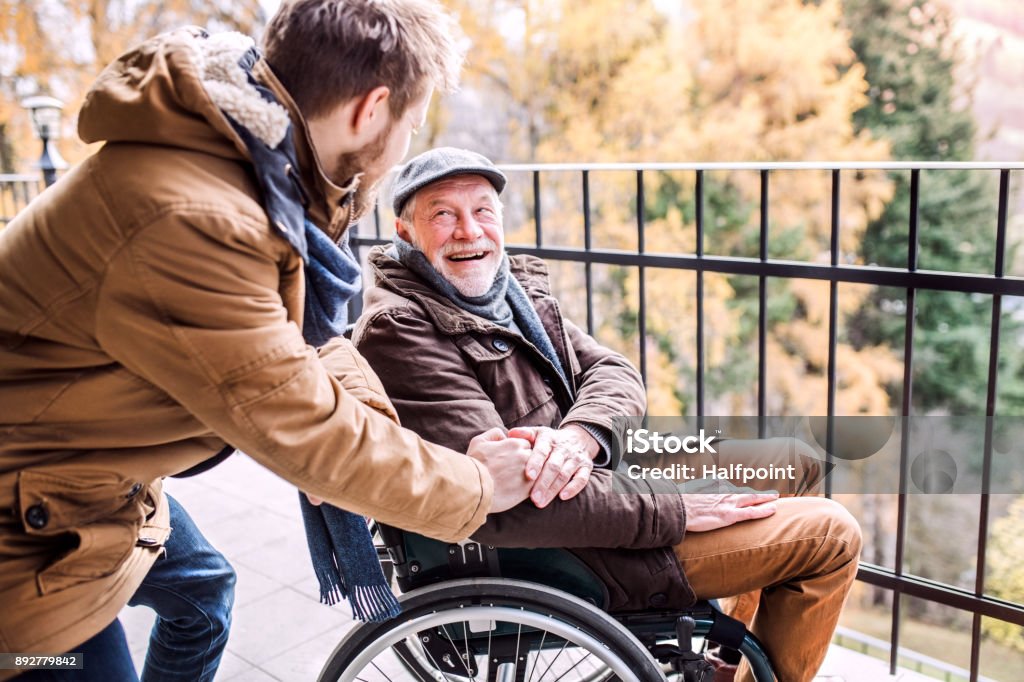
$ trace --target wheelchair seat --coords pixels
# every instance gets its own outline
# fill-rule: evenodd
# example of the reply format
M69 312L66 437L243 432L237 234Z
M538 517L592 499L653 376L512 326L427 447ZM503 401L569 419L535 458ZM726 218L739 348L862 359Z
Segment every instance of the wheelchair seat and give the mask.
M424 586L453 579L472 577L497 577L539 583L573 595L606 611L609 599L607 588L594 572L581 560L567 550L547 548L528 549L520 548L497 548L470 541L459 543L446 543L381 524L378 531L393 567L397 584L403 593Z

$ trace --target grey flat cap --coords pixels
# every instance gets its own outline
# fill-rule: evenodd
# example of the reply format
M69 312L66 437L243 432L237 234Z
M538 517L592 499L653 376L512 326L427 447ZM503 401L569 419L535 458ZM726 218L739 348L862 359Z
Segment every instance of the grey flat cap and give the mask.
M506 177L489 159L472 151L450 147L443 147L430 150L415 157L402 167L392 186L392 202L395 215L399 214L406 203L416 192L430 184L447 177L464 174L473 174L485 177L500 195L506 184Z

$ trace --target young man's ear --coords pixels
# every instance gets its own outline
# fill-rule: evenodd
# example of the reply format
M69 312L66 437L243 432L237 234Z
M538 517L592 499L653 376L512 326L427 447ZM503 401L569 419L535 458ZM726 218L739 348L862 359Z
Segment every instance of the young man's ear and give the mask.
M390 89L385 86L378 86L357 99L351 111L350 127L355 137L364 138L368 141L376 139L385 128L390 119Z

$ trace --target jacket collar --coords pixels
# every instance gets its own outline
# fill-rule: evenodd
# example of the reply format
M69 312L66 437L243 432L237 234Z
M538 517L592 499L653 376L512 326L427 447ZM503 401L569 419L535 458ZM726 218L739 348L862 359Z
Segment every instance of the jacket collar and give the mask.
M431 287L401 263L387 255L388 245L379 245L372 248L367 257L375 285L388 289L403 297L413 299L424 308L438 330L448 335L456 335L471 332L513 334L508 329L463 310ZM510 272L519 282L533 302L550 295L547 267L539 258L527 255L509 256Z
M308 196L309 204L306 209L308 217L334 241L339 241L349 224L354 193L359 181L356 177L345 187L338 186L327 176L315 152L307 124L290 95L277 78L265 59L260 59L253 68L253 76L270 90L287 110L293 125L293 138L302 186Z

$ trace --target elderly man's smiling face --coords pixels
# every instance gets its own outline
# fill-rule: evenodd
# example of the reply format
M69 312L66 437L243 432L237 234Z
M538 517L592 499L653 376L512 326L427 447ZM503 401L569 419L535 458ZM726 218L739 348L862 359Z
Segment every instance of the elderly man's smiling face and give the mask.
M412 213L412 231L404 221L400 220L397 227L399 235L422 251L438 273L448 281L464 296L479 296L485 294L493 283L503 256L503 229L501 215L501 204L496 191L487 179L478 175L457 175L436 182L418 191L412 198L404 214Z

